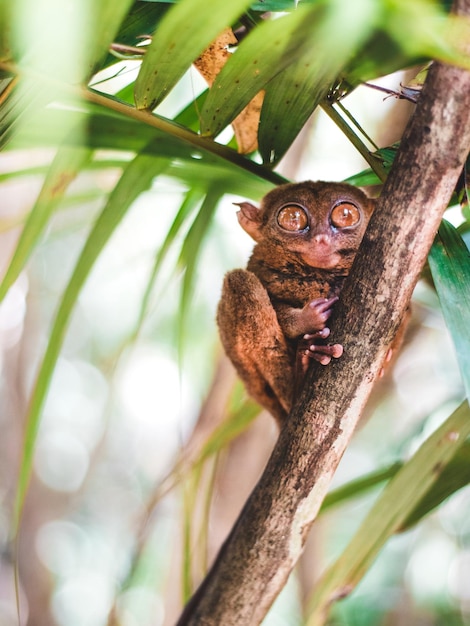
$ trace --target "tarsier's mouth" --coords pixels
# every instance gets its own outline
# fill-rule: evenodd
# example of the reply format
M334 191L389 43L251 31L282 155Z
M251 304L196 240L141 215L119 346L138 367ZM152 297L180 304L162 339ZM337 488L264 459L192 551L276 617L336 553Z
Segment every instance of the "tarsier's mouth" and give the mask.
M330 250L323 250L317 247L314 247L307 252L302 253L301 257L304 263L311 267L323 269L330 269L336 267L343 257L337 250L332 251Z

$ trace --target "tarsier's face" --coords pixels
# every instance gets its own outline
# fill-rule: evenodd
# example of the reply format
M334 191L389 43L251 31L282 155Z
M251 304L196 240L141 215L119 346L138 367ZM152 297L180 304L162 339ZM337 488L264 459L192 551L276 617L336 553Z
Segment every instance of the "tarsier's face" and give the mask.
M308 181L303 183L282 185L266 195L259 210L246 203L242 204L240 223L258 243L269 241L271 246L278 246L299 258L308 266L329 269L337 267L357 252L375 203L359 190L349 185L338 183L316 183ZM244 210L244 206L252 209Z

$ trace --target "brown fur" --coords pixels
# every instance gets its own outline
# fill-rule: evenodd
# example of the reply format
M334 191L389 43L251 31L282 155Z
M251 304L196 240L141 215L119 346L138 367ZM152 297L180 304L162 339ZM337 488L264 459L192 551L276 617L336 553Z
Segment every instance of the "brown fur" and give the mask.
M282 424L291 409L294 390L298 388L311 357L325 364L342 353L342 347L324 345L323 338L327 336L326 322L352 264L375 203L359 190L347 184L308 181L279 186L264 197L259 208L245 202L240 204L239 220L241 225L255 239L256 244L246 270L238 269L226 274L217 316L221 339L227 354L232 361L249 393ZM278 214L285 204L298 206L308 217L308 226L298 232L287 231L278 224ZM358 223L344 228L335 227L332 223L332 211L338 204L341 208L353 205L358 209L360 216Z

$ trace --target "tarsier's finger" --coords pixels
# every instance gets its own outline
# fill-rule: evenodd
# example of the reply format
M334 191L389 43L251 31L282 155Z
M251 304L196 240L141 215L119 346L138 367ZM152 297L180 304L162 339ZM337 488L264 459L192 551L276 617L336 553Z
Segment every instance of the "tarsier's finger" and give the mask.
M315 333L309 334L305 334L303 337L304 340L309 340L313 339L318 338L324 339L328 337L330 333L330 328L326 327L321 330Z
M331 360L331 356L326 354L318 353L313 353L308 350L304 350L300 356L300 363L302 371L305 374L312 359L317 361L323 365L328 365Z
M315 308L319 311L323 312L329 309L339 300L338 296L333 296L332 298L326 299L313 300L310 304L310 307Z
M329 357L338 358L342 356L343 352L343 347L341 344L325 345L311 344L308 349L309 356L313 357L322 362L320 359L317 359L317 355L326 355Z
M327 354L315 353L310 353L309 358L312 358L318 362L322 365L328 365L331 361L331 356L325 355Z

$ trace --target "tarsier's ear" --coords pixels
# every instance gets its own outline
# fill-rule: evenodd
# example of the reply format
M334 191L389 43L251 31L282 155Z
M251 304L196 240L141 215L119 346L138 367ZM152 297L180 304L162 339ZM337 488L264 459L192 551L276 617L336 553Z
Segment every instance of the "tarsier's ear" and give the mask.
M237 213L238 220L243 229L257 242L261 239L261 213L259 208L247 201L239 203L234 203L235 205L240 207L240 209Z

